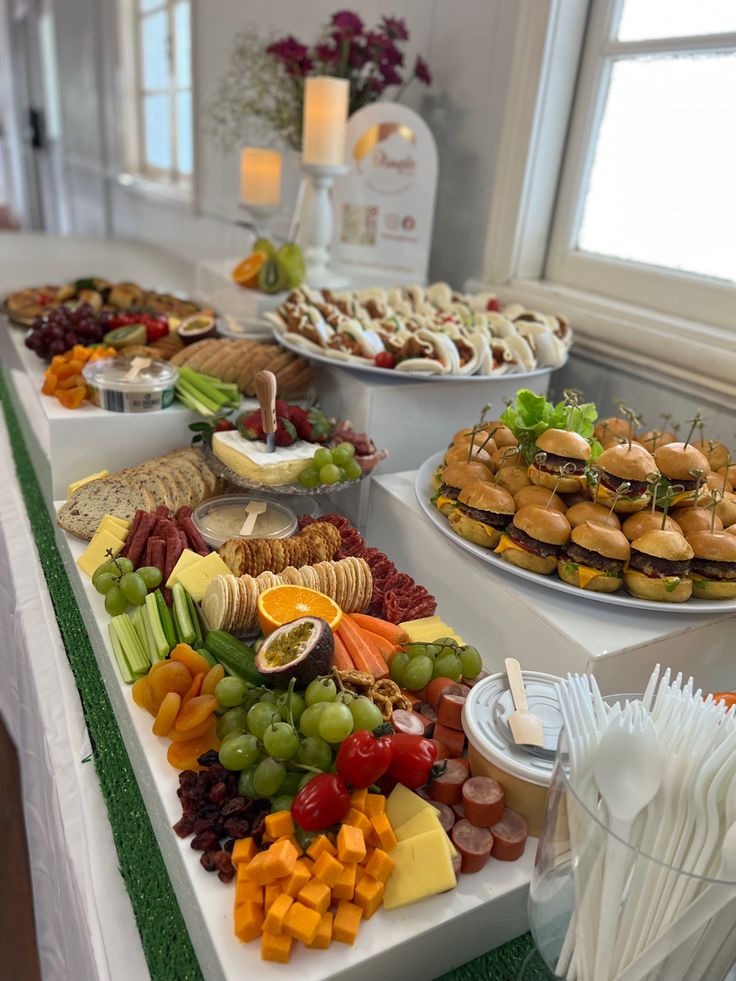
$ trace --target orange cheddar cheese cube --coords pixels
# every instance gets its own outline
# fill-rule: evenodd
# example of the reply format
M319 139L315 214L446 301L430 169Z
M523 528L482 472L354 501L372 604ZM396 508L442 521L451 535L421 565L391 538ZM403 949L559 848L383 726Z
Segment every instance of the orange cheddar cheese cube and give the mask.
M266 867L266 861L268 856L268 852L258 852L251 861L244 866L239 866L239 876L241 868L243 872L243 877L249 879L259 885L265 885L273 881L279 876L274 874L272 870Z
M280 880L282 891L293 898L295 898L304 885L310 881L312 875L311 870L304 859L299 859L296 863L293 871L290 876Z
M368 792L367 787L359 790L354 790L351 794L351 806L360 812L365 813L367 797L368 797Z
M261 940L261 959L265 961L270 961L280 963L288 963L290 955L292 943L292 938L286 934L274 934L264 931Z
M264 886L264 900L263 904L266 911L268 911L273 904L283 892L279 883L270 883Z
M319 858L322 853L325 852L332 856L336 856L336 849L330 840L326 835L320 835L311 842L307 850L307 855L315 861Z
M325 850L318 858L315 863L313 871L314 877L323 882L331 888L337 883L344 870L343 864Z
M265 852L265 868L270 876L270 881L290 875L293 871L299 856L299 851L289 839L280 839Z
M286 915L293 903L293 899L287 895L282 893L271 905L266 913L263 925L264 934L266 932L274 935L278 935L282 932Z
M397 839L386 813L380 813L371 817L371 823L376 836L382 849L387 852L392 850L397 843Z
M333 899L338 900L352 900L356 882L356 872L360 867L355 864L346 864L343 872L338 881L334 886L332 890Z
M330 945L332 937L333 914L329 912L323 913L316 933L312 941L305 945L311 949L328 949Z
M384 883L374 879L367 875L358 884L355 889L353 902L362 909L364 919L369 920L382 903L384 890Z
M366 858L366 849L365 838L362 828L343 822L337 836L337 859L343 863L360 863Z
M248 863L254 858L258 851L256 843L252 837L247 837L236 840L231 856L231 860L236 866L242 863Z
M298 901L308 907L317 911L320 915L327 911L330 905L332 897L330 887L317 879L310 879L310 881L302 887L297 896Z
M256 903L249 901L235 907L234 919L234 931L237 938L242 942L248 942L258 937L261 933L264 920L263 908Z
M288 836L293 835L295 829L292 817L290 811L286 810L282 810L267 815L265 819L265 832L274 840L284 836Z
M261 906L264 906L264 887L248 880L244 880L241 882L236 883L235 898L235 906L239 905L245 902L254 902Z
M343 825L351 825L361 830L366 841L370 835L372 830L371 820L366 815L352 807L351 807L343 821Z
M363 867L365 872L373 878L383 883L387 881L395 867L395 863L389 854L382 850L377 848Z
M307 944L311 943L316 935L321 919L322 914L310 908L299 902L294 902L290 907L284 920L283 929L288 935Z
M252 882L252 881L248 873L248 867L249 863L241 862L236 867L236 883Z
M365 805L362 811L370 818L377 814L384 813L386 804L386 800L385 795L369 793L366 798Z
M340 901L334 917L332 929L332 939L352 946L356 938L362 915L362 908L348 901Z

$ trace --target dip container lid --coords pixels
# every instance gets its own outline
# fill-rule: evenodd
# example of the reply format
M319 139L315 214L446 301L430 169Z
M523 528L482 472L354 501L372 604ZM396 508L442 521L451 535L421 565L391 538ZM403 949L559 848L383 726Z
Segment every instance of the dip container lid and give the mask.
M258 524L264 515L259 516L254 533L248 538L285 538L294 535L298 528L298 521L294 512L284 504L265 494L254 493L252 494L228 494L209 499L200 504L193 512L192 517L197 528L208 545L213 548L218 548L226 541L233 538L246 537L239 535L237 529L231 534L224 535L212 526L212 513L225 506L239 508L242 515L241 526L246 517L245 508L252 501L262 501L266 503L268 511L279 521L275 530L266 535L258 530Z
M480 755L500 769L520 779L539 786L549 786L555 761L555 752L562 723L562 718L554 687L561 679L544 672L522 671L529 708L542 720L544 729L544 746L542 751L525 749L514 744L508 726L508 716L513 707L506 673L491 675L472 687L463 707L462 723L469 741Z
M96 388L125 392L162 391L174 387L179 375L178 369L165 361L153 360L146 367L142 367L131 379L127 377L131 371L132 365L131 359L122 357L112 357L89 362L83 367L82 372L85 381Z

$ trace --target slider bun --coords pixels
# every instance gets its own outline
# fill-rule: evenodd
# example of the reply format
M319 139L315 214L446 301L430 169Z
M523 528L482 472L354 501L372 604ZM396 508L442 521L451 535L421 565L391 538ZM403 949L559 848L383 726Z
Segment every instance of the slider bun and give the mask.
M556 556L543 557L523 550L509 548L500 555L502 559L516 566L541 575L549 575L556 569L558 560Z
M497 485L501 487L513 495L524 487L529 486L530 480L525 467L521 466L514 466L510 467L505 467L498 471L495 478Z
M729 493L727 492L723 500L716 505L716 513L720 518L725 528L736 524L736 494Z
M510 429L499 420L493 420L484 424L488 432L494 432L493 438L498 448L511 447L518 445L518 441Z
M648 510L633 514L624 521L622 529L629 541L633 541L648 532L661 529L662 512L657 511L653 514ZM686 534L677 521L668 515L666 519L665 530ZM692 510L686 507L685 511Z
M670 481L685 480L694 480L693 476L690 471L700 469L706 475L710 472L711 468L705 456L692 444L686 445L682 442L674 442L659 447L654 454L656 465L662 474Z
M672 517L677 523L685 537L687 537L694 532L702 530L710 531L711 523L711 513L708 509L701 507L682 507L674 510L670 513ZM719 531L723 529L723 524L720 518L716 515L715 520L714 529Z
M521 452L521 451L511 446L503 446L497 448L491 455L491 461L492 465L496 471L511 466L519 466L525 464Z
M449 524L455 532L465 539L479 546L486 548L495 548L501 537L501 532L463 513L460 508L451 508L448 517Z
M571 535L572 542L589 551L597 553L606 558L627 562L630 557L630 545L622 531L592 522L586 521L573 528Z
M488 480L490 475L488 468L479 463L473 462L469 463L460 461L446 465L442 472L441 478L443 483L451 487L461 489L467 484L477 480Z
M571 532L571 527L565 515L556 510L535 505L527 505L515 513L513 524L532 538L547 544L559 546L566 544L569 540Z
M580 481L577 477L571 476L560 476L540 470L535 464L529 466L527 473L529 478L534 485L551 490L555 490L560 493L571 493L577 491L580 487Z
M502 488L488 481L479 480L468 484L462 489L458 497L459 502L475 509L501 514L507 514L510 521L516 509L513 496Z
M569 507L565 515L573 528L584 522L591 522L604 525L616 529L621 529L621 522L616 515L603 506L590 501L584 501Z
M658 447L675 442L677 437L672 433L654 429L647 432L638 437L637 442L651 453L654 453Z
M708 531L703 530L694 532L686 538L694 553L694 557L705 560L734 563L736 559L736 537L723 531Z
M594 577L583 587L580 586L579 576L577 567L571 568L574 564L562 557L558 562L557 572L560 578L565 582L575 587L584 589L588 591L593 591L611 593L616 592L624 584L620 577L612 576L608 576L604 574Z
M445 454L444 459L445 465L458 462L463 463L468 461L468 456L470 448L468 443L463 444L454 444L449 448ZM489 453L478 446L474 446L470 454L470 462L475 462L483 464L488 470L489 474L492 472L491 457Z
M537 450L574 459L587 461L591 455L591 448L588 442L582 436L575 432L559 429L549 429L540 435L536 442Z
M729 449L723 442L705 439L701 441L697 441L692 444L698 450L706 457L712 470L716 471L726 466L729 456Z
M693 556L693 551L687 540L680 534L673 531L656 530L647 532L632 542L631 548L650 556L676 562L689 561Z
M663 579L652 578L630 569L624 572L624 584L628 592L632 595L639 598L659 602L667 602L671 603L684 602L691 597L693 590L693 584L691 579L684 576L674 589L668 591L665 587L672 584Z
M643 447L635 443L631 447L626 443L620 443L610 447L600 454L596 462L597 466L611 474L623 480L645 481L648 475L657 471L657 465L654 457Z
M529 485L522 488L513 495L517 510L529 504L534 504L554 509L565 513L567 509L565 503L559 495L555 494L550 494L549 490L540 486Z

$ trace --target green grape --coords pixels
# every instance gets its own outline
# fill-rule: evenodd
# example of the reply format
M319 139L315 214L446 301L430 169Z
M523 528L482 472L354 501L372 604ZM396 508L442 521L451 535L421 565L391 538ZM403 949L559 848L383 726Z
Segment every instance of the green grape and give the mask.
M260 753L257 739L253 736L244 734L238 735L232 734L222 742L219 753L220 763L227 769L233 771L242 771L252 766L259 757Z
M161 584L163 576L161 570L154 566L145 566L136 570L136 572L143 580L148 590L156 589Z
M289 708L291 708L291 714L294 724L298 726L299 721L306 707L304 697L299 693L294 691L290 693L284 692L277 697L276 706L283 721L287 722L290 721L289 714Z
M279 811L289 810L290 812L294 797L293 796L287 795L282 793L271 801L271 813Z
M475 678L482 671L482 660L480 655L476 648L468 645L459 649L459 656L463 677L471 679Z
M320 738L315 736L309 736L302 740L298 748L297 758L299 762L305 765L315 767L321 770L327 770L330 766L332 762L332 751L327 742Z
M289 723L280 721L267 728L263 736L263 743L265 752L279 760L289 760L295 756L299 747L299 740L294 729Z
M105 595L105 610L112 616L116 616L125 612L128 607L128 601L122 592L119 586L113 585Z
M280 794L283 795L295 796L299 789L303 774L301 771L287 771L280 789Z
M437 643L437 658L454 657L459 655L459 650L455 644Z
M92 582L96 589L96 580L102 575L113 574L119 577L121 573L120 571L113 561L107 560L98 566L92 576Z
M237 732L238 734L245 733L247 729L247 713L245 709L241 707L235 707L227 710L218 720L216 730L217 737L222 740L230 733Z
M352 459L352 455L348 453L346 449L338 447L332 450L332 462L340 467L344 467L348 461Z
M305 693L305 701L307 708L318 702L335 702L337 691L335 683L330 677L324 679L314 679L308 686Z
M404 687L411 691L417 691L428 685L432 678L433 674L433 669L435 662L430 657L420 655L411 659L405 668L403 676L404 680Z
M359 462L353 458L349 458L343 467L345 474L347 480L357 480L361 478L363 473L362 468Z
M403 687L404 675L406 667L410 659L408 653L400 651L392 655L389 664L390 677L401 687Z
M319 736L319 724L323 711L332 703L324 702L318 702L306 708L300 720L300 728L302 733L306 736Z
M245 698L248 688L247 683L236 677L226 676L217 685L214 692L216 698L220 705L230 708L238 706L242 704Z
M283 763L270 757L266 757L257 765L253 774L253 787L260 796L271 797L277 795L283 783L286 770Z
M298 479L300 485L308 489L316 488L320 483L319 471L312 466L309 466L300 473Z
M314 468L319 471L326 466L332 464L333 460L331 451L325 447L320 447L314 452L313 462Z
M257 792L254 785L254 779L255 767L242 771L238 780L238 795L253 800L258 799L260 795Z
M125 574L134 571L134 566L131 560L126 557L119 557L114 560L113 565L115 567L119 574Z
M96 579L93 579L93 585L97 592L104 595L108 593L110 589L119 584L120 577L110 572L106 572L98 575Z
M434 641L434 644L441 648L442 647L448 647L455 651L457 650L457 644L453 637L444 637L438 639Z
M260 694L259 701L264 703L276 705L278 696L274 691L270 690L262 690Z
M248 728L253 735L262 740L265 732L268 727L274 723L280 721L280 715L273 705L265 702L259 702L252 706L247 714L247 722Z
M331 743L339 743L353 731L353 718L348 706L338 703L326 706L319 723L319 734L321 738Z
M365 696L360 696L350 702L348 707L353 717L353 727L354 731L363 729L372 731L384 721L379 709L370 699Z
M441 648L434 644L426 644L424 654L429 657L434 661L439 655Z
M307 831L299 826L297 825L295 829L294 834L300 846L305 853L310 845L322 832L312 831Z
M139 606L144 605L147 592L146 584L143 579L137 573L133 572L124 574L120 581L120 590L128 601L134 605Z
M334 449L343 451L348 454L349 457L353 457L355 454L355 447L353 443L347 442L342 442Z
M320 469L319 474L321 483L326 484L332 484L340 482L340 470L335 464L327 464Z
M456 654L451 654L440 657L434 662L434 666L432 674L432 678L442 677L446 677L456 681L462 676L462 669L460 659Z
M316 774L310 773L305 773L301 778L299 784L299 789L302 789Z
M418 656L425 656L427 645L415 643L406 646L405 650L410 659Z

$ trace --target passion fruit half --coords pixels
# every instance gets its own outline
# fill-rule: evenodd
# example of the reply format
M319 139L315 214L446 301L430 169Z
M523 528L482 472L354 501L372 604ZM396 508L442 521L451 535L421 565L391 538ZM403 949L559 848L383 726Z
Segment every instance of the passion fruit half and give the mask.
M304 687L317 677L328 674L332 668L334 652L334 640L332 632L326 621L315 617L302 617L278 628L267 637L261 646L255 660L255 668L270 680L275 688L287 688L291 679L295 679L298 687Z
M215 336L216 332L216 324L215 320L212 316L200 313L191 316L182 321L177 328L177 334L181 341L186 345Z

